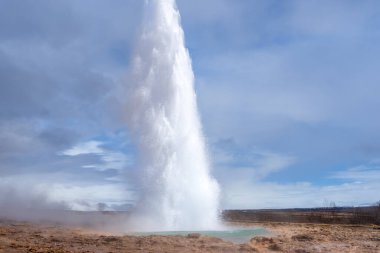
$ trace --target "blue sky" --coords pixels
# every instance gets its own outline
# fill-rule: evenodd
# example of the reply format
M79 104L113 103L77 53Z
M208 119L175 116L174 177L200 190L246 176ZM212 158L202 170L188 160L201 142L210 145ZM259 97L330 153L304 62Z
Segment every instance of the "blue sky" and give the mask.
M354 1L323 0L245 1L213 0L177 0L188 47L192 57L200 112L213 166L213 174L218 179L223 191L221 203L223 208L257 208L325 206L333 202L339 205L355 205L375 203L380 200L380 101L378 97L380 93L380 3L374 0ZM84 210L94 209L99 201L107 203L110 209L125 208L134 201L135 193L131 172L135 153L125 122L125 95L120 92L126 83L130 59L142 17L143 1L139 0L64 0L53 1L41 0L0 0L0 193L0 206L13 205L31 205L26 199L33 199L42 206L58 202L75 209Z

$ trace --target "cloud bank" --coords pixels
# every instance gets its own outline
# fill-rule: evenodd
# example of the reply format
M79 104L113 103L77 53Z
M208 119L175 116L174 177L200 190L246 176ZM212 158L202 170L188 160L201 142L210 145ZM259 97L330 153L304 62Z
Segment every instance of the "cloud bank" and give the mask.
M223 185L223 208L244 208L311 206L323 205L324 198L346 206L378 202L378 184L370 178L377 178L380 155L380 120L378 116L380 86L378 72L380 61L378 56L380 37L379 2L374 0L362 1L230 1L226 0L192 1L178 0L188 46L192 57L196 78L196 86L202 121L213 159L213 173ZM99 203L107 203L109 210L126 207L133 203L135 190L131 174L136 151L129 141L128 130L124 121L125 103L123 89L130 63L130 56L141 19L143 2L139 0L92 1L0 0L0 207L13 206L30 206L71 208L79 210L96 210Z

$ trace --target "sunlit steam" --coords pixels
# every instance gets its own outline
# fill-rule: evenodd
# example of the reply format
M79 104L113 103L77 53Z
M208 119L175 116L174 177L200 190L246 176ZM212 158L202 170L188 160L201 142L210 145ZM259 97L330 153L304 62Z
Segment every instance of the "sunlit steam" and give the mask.
M179 230L210 229L218 226L218 202L219 188L217 183L210 175L210 166L197 108L194 86L194 78L189 53L185 47L183 30L180 25L180 16L174 0L148 0L145 4L145 18L134 56L131 77L128 84L128 123L138 150L138 184L141 194L133 218L142 229L149 230Z

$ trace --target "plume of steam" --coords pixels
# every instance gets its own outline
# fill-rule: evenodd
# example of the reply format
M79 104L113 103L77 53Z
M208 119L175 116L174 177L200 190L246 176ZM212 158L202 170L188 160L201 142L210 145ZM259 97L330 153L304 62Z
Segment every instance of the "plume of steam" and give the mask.
M153 230L206 229L218 227L218 216L219 188L217 183L210 175L210 166L197 108L193 74L190 57L184 42L184 34L180 24L180 16L174 0L148 0L145 4L145 16L141 32L134 55L133 64L128 85L128 123L138 150L138 159L137 164L140 193L140 201L137 205L134 217L140 229Z
M64 210L68 208L64 202L56 203L49 201L47 197L44 193L37 191L31 187L24 186L24 187L19 185L15 187L11 185L3 182L0 186L0 218L5 218L19 220L37 221L48 220L55 220L53 213L57 210Z

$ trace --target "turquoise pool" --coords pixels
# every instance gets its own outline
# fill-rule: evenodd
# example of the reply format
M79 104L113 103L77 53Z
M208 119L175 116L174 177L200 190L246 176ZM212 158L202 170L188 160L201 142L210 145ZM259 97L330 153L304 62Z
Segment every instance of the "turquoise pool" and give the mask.
M205 236L217 237L218 238L236 243L244 243L249 241L253 237L258 236L269 235L270 233L266 230L262 228L258 227L252 228L232 228L224 230L197 231L172 231L152 232L130 233L132 235L142 236L155 235L163 235L172 236L177 235L186 236L193 233L198 233Z

